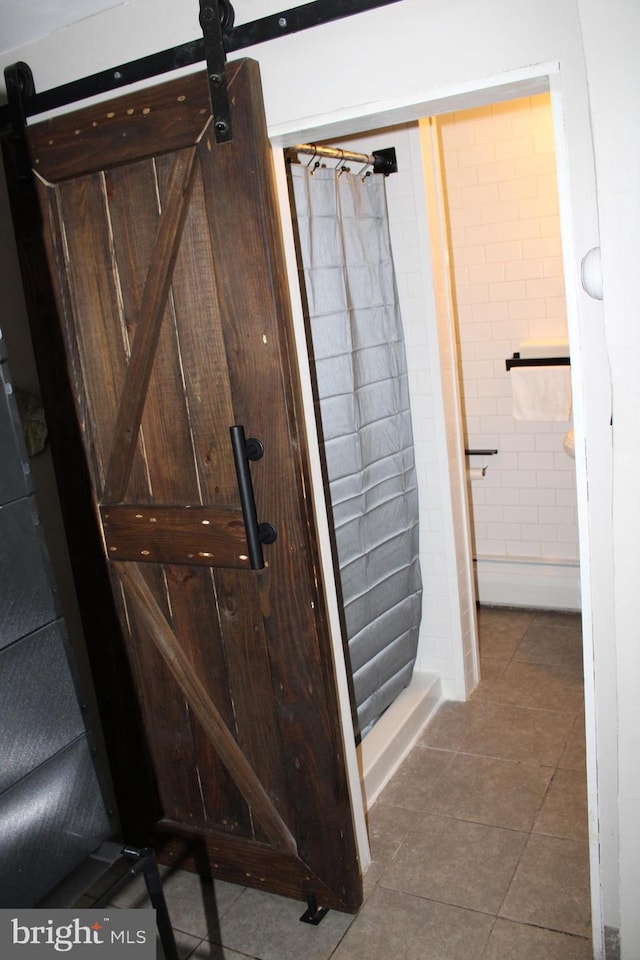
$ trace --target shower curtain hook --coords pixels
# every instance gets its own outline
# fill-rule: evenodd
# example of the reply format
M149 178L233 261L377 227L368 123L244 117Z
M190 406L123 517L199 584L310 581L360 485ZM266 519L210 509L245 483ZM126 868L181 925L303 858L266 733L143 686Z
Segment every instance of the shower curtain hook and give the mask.
M310 168L313 163L313 168L310 172L310 175L313 176L314 172L321 165L319 160L317 158L317 153L318 152L314 152L306 166ZM311 144L311 145L315 151L316 151L316 144Z
M345 152L343 148L339 148L341 156L338 161L334 170L338 171L337 174L337 179L345 172L349 172L349 168L345 164L344 158L345 156Z

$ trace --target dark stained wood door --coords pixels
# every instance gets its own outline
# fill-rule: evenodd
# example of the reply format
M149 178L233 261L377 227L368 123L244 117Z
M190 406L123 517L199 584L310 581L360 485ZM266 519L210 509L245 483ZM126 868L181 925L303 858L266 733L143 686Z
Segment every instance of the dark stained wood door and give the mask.
M71 383L94 491L95 507L136 685L163 810L160 829L169 839L168 858L232 881L302 898L312 894L324 905L355 912L362 895L331 648L319 570L286 286L257 64L244 59L228 66L234 137L231 143L216 145L204 74L176 80L27 127ZM265 568L251 570L230 435L235 424L264 444L264 457L250 465L258 519L274 524L278 539L264 548Z

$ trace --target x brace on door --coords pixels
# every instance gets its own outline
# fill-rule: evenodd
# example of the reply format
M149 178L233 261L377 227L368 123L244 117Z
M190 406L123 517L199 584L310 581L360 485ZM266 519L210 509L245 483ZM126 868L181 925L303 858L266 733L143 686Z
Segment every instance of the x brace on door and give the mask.
M233 6L226 0L199 0L203 38L115 67L37 94L29 64L18 62L5 69L8 104L0 109L0 132L8 125L12 126L14 134L19 137L29 117L183 67L206 60L216 142L223 143L233 139L225 70L226 55L231 52L393 3L400 0L318 0L235 27Z

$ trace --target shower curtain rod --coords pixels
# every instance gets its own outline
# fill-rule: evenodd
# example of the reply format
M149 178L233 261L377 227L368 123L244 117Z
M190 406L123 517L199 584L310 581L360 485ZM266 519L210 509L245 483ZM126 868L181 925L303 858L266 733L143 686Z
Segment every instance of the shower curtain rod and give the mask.
M290 153L299 153L341 161L359 163L372 166L374 173L380 173L386 176L397 171L397 165L395 148L391 148L375 151L370 155L316 144L309 143L295 145L286 150Z

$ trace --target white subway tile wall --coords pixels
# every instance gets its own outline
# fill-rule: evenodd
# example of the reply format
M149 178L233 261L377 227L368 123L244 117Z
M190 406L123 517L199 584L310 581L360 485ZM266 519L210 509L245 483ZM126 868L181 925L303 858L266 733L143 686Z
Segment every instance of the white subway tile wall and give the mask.
M512 415L512 390L505 362L526 338L567 337L567 332L552 121L549 96L541 95L439 117L457 311L457 332L464 415L466 447L473 449L498 448L498 456L469 458L469 466L488 466L485 479L470 484L475 555L578 561L574 462L563 451L562 440L571 423L516 421Z

